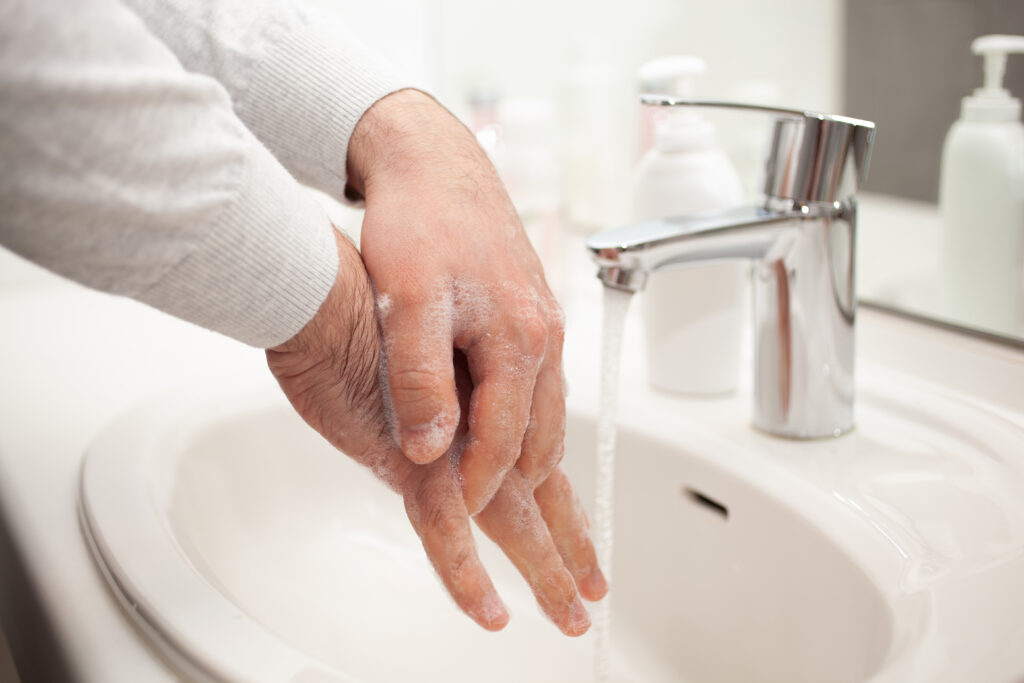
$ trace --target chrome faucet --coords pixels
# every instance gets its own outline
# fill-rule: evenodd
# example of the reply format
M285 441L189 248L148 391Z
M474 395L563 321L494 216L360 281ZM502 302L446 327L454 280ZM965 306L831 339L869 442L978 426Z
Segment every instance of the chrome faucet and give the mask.
M666 266L724 259L754 259L754 425L764 431L781 436L804 439L838 436L854 427L854 361L856 204L853 196L866 175L874 133L874 123L840 116L758 106L646 96L641 101L648 106L701 106L766 112L776 117L765 169L764 197L759 205L680 218L666 218L608 230L591 236L586 243L599 267L598 277L607 286L635 293L643 289L650 273Z

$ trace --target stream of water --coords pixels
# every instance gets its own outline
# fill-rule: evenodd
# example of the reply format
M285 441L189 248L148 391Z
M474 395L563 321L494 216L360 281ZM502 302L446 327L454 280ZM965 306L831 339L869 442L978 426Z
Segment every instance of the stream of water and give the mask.
M612 586L614 468L622 339L626 316L632 297L631 293L605 287L604 293L599 412L597 425L596 480L594 534L598 563ZM597 683L608 683L611 675L611 619L610 592L596 607L593 620L596 646L594 666Z

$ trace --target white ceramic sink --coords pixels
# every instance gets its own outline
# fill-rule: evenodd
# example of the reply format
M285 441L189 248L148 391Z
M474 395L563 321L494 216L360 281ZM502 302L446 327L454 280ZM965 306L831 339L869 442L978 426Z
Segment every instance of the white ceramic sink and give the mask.
M1024 657L1014 653L1024 631L1024 430L957 397L906 386L881 370L861 372L857 430L837 440L795 443L759 434L739 421L737 401L688 403L685 419L668 420L655 409L625 412L616 481L616 553L613 588L615 680L640 681L1012 681L1024 675ZM482 556L513 615L509 627L497 634L483 632L459 612L434 576L396 496L320 439L294 415L275 387L233 393L183 392L143 405L108 428L90 451L82 470L83 523L100 564L129 612L190 677L246 681L592 681L590 637L567 639L542 617L513 567L481 536ZM571 410L565 464L586 501L592 489L593 419L583 411Z

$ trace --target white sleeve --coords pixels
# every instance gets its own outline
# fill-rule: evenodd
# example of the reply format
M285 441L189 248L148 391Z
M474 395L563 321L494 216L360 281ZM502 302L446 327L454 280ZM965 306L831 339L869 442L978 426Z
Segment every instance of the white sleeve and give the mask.
M174 315L256 346L271 346L291 338L314 315L333 284L338 265L332 229L323 211L239 120L224 89L211 78L188 72L136 14L116 0L7 0L0 4L0 243L54 271L95 288L132 297Z
M209 75L226 87L238 116L298 180L343 201L344 196L348 142L360 117L373 103L389 93L413 85L360 43L333 14L303 5L300 0L125 0L181 61L186 69Z

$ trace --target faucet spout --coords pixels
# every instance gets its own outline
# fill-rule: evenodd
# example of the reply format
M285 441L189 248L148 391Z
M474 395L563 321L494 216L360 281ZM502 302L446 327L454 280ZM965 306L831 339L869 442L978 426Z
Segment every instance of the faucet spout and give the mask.
M588 239L587 246L599 268L598 278L607 286L636 293L645 287L649 273L667 266L726 259L756 259L764 257L784 235L797 236L799 212L774 210L753 206L747 206L723 211L711 212L678 218L666 218L638 223L601 232Z
M604 285L636 293L644 288L651 273L665 267L720 259L745 258L754 260L753 284L755 357L754 425L769 433L794 438L835 437L853 428L854 296L855 193L866 177L874 135L873 122L807 111L731 103L698 101L652 95L641 98L644 105L666 107L709 107L768 113L775 118L764 170L763 205L681 218L670 218L613 229L593 236L587 242Z
M754 260L754 423L759 429L777 435L800 439L838 436L853 427L854 320L855 316L854 271L855 204L852 199L842 202L789 205L777 209L754 206L682 218L656 220L606 231L592 236L587 243L604 285L636 293L644 288L648 277L659 269L715 260L744 258Z

